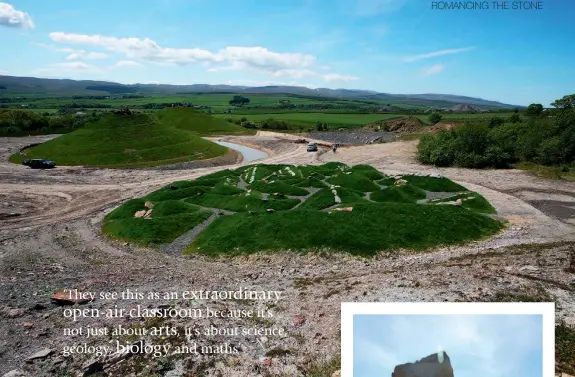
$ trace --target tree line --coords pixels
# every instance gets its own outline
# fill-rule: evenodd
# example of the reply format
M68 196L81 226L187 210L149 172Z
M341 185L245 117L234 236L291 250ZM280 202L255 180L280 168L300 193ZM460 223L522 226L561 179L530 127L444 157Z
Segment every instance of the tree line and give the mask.
M60 133L66 133L82 127L88 123L97 120L105 114L94 112L83 117L78 117L70 115L49 116L27 111L8 109L0 109L0 136L21 136Z
M532 104L526 110L523 118L517 113L507 118L495 117L487 121L473 121L450 130L443 130L436 134L425 135L420 140L418 148L418 158L422 163L440 166L459 166L469 168L506 168L517 162L529 162L550 166L569 166L575 164L575 93L564 97L553 102L554 110L545 110L541 104Z

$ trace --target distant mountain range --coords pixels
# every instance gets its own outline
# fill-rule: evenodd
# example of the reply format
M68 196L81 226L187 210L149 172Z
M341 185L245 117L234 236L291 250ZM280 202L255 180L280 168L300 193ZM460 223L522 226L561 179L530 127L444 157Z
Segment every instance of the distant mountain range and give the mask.
M443 94L397 94L381 93L369 90L332 89L324 88L311 89L306 87L290 86L263 86L259 87L198 84L186 85L148 84L135 84L127 85L111 82L86 80L52 79L28 77L0 76L0 95L15 94L78 95L99 95L129 93L166 94L218 93L249 94L285 94L367 101L383 104L428 106L455 110L455 106L467 109L505 109L524 108L520 106L508 104L471 97Z

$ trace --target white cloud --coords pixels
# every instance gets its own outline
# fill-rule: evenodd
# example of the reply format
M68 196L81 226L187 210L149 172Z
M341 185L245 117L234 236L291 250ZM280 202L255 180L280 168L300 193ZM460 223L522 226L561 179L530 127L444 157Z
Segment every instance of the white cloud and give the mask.
M218 66L209 68L208 71L211 72L232 71L234 70L249 69L247 65L240 62L232 62L231 64L223 66ZM205 66L210 66L210 63L206 62L202 63Z
M108 54L101 52L90 52L83 50L77 50L72 48L64 47L60 47L50 44L39 43L33 42L33 44L41 47L49 49L54 51L61 52L69 54L66 58L68 60L77 60L100 59L105 59L109 57Z
M2 2L0 2L0 25L3 26L18 28L33 29L35 26L31 17L28 13L17 10L10 4Z
M138 67L143 66L139 63L134 61L126 60L121 60L123 61L119 61L114 65L117 67Z
M184 65L195 63L204 65L209 72L244 70L262 72L274 77L290 77L296 79L311 77L317 77L327 82L356 80L358 77L334 73L328 74L320 74L311 68L316 60L315 56L301 53L282 53L269 50L263 47L226 47L217 51L195 48L173 48L161 46L149 38L122 38L98 35L90 35L59 32L52 32L49 37L54 41L60 43L95 46L124 55L128 60L141 60L163 65ZM88 53L83 50L74 50L66 48L67 52L77 59L90 57L95 58L97 53ZM327 70L330 66L321 66L320 69ZM63 51L63 47L55 49ZM83 55L75 55L82 51Z
M4 70L0 70L0 75L8 75L9 73L9 72Z
M282 69L284 70L279 70L271 74L275 77L281 77L286 76L294 78L300 78L316 76L318 74L317 73L308 69Z
M93 35L75 34L59 32L52 32L49 37L56 42L74 44L97 46L126 55L129 59L139 59L162 63L169 63L183 65L199 62L206 62L216 64L234 64L238 67L242 66L264 71L270 72L297 67L305 67L313 64L315 60L314 56L298 53L280 53L271 51L263 47L227 47L216 52L197 48L176 48L162 47L149 38L142 39L138 38L122 38Z
M347 82L349 81L353 81L358 79L358 77L349 75L343 75L335 73L333 74L328 74L322 75L322 79L326 82L343 81Z
M320 67L320 69L325 70L330 70L331 68L332 67L328 65L324 65Z
M423 69L422 74L424 76L429 76L438 74L445 70L445 66L441 64L437 64L432 66L431 66Z
M404 58L404 62L412 62L420 60L444 55L461 53L464 52L469 51L474 49L475 47L471 46L473 47L468 47L456 49L449 49L437 51L429 53L412 56Z
M94 59L107 59L108 55L106 53L98 52L87 52L83 50L79 50L69 54L66 58L68 60L72 60L87 59L85 60Z
M104 71L97 66L91 65L81 61L74 61L70 62L65 62L49 64L48 66L33 71L37 74L41 74L53 76L58 76L63 74L78 73L101 73Z

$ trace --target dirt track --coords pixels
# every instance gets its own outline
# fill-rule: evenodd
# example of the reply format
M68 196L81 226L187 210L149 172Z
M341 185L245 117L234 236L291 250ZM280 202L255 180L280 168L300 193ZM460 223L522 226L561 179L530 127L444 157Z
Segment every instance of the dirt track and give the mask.
M143 291L178 290L184 286L227 287L247 286L268 290L285 290L284 309L273 318L274 324L285 326L291 334L287 337L267 339L264 348L298 349L290 354L275 358L267 366L261 347L247 339L237 340L244 345L239 364L225 362L229 357L221 356L222 363L209 364L206 369L220 371L222 376L259 376L265 371L293 375L312 359L334 357L339 351L339 306L341 301L463 301L496 300L502 294L518 293L556 299L558 317L575 324L575 285L569 285L575 276L565 271L575 238L575 183L537 179L517 170L478 171L451 168L439 169L418 164L414 159L415 142L402 142L345 148L333 152L307 153L305 145L285 142L296 136L259 132L257 136L229 137L226 141L256 146L274 153L262 163L312 164L335 160L350 164L367 163L387 173L418 172L438 172L485 196L510 223L508 229L492 239L458 247L443 248L427 254L397 253L367 260L341 255L258 255L238 258L174 257L151 250L113 242L100 236L99 223L105 214L126 199L143 195L175 180L192 179L227 167L218 167L189 170L108 170L62 167L49 171L36 171L7 162L7 156L23 146L47 139L46 137L0 139L0 311L0 375L18 367L35 376L52 375L65 367L72 371L82 370L83 357L72 357L59 362L52 355L48 360L26 364L24 359L43 347L55 349L66 340L60 330L67 323L61 317L61 309L49 303L49 291L71 287L95 290L139 289ZM172 377L185 368L185 360L174 364ZM294 328L292 319L300 314L306 322ZM208 359L195 360L196 367ZM93 305L114 305L96 301Z

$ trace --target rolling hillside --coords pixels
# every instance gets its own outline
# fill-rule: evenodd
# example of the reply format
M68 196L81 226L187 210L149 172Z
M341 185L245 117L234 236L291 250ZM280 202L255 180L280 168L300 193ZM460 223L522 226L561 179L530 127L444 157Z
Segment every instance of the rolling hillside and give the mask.
M0 89L0 95L28 94L75 95L101 95L133 93L158 94L229 93L246 94L250 93L273 94L288 94L345 99L374 101L383 104L398 104L432 106L449 108L459 104L468 104L478 108L489 109L511 109L519 106L470 97L442 94L398 94L380 93L369 90L332 89L324 88L311 89L306 87L288 86L271 86L255 87L199 84L187 85L143 84L126 85L117 83L101 81L80 81L64 79L51 79L28 77L0 76Z

